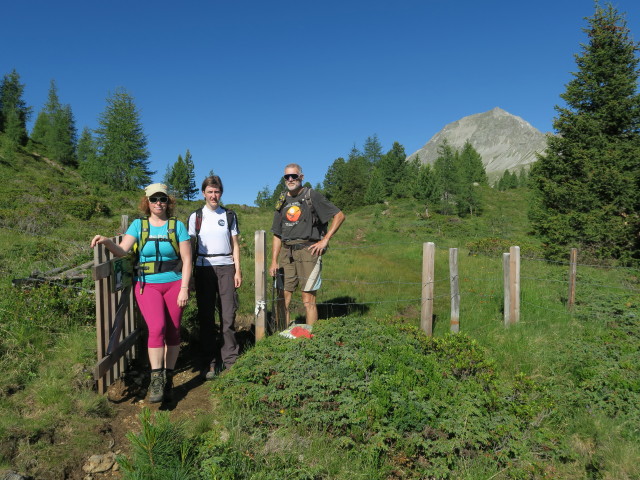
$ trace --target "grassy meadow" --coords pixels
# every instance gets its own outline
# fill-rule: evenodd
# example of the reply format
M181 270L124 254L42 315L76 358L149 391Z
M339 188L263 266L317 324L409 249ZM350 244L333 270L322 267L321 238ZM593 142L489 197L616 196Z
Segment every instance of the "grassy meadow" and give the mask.
M232 373L211 383L218 410L187 424L172 424L166 415L143 413L140 431L131 432L133 456L120 459L124 478L277 479L416 479L420 478L517 479L640 479L640 382L639 271L612 267L579 264L576 306L570 312L567 307L568 265L542 261L542 246L529 233L526 188L501 193L485 187L483 215L462 219L425 212L425 206L404 198L350 212L324 258L323 284L318 296L321 320L311 341L270 336L242 355ZM77 175L38 158L19 156L14 164L0 163L1 184L0 233L0 469L13 469L40 479L61 478L79 469L88 452L100 451L98 432L108 424L113 411L107 399L94 393L91 372L96 360L92 280L71 286L12 287L11 280L60 267L78 265L93 259L88 243L94 233L116 234L123 214L135 219L138 194L115 194L104 188L86 186ZM240 290L240 316L254 315L254 231L270 229L272 212L232 204L240 219L244 284ZM502 253L511 245L521 246L521 320L516 326L503 327ZM434 336L427 339L420 330L422 243L436 243ZM458 248L461 334L450 336L449 248ZM198 203L179 202L178 215L183 221ZM303 309L296 294L293 316L302 316ZM189 329L195 313L190 305L184 323ZM274 291L268 287L268 306L273 307Z

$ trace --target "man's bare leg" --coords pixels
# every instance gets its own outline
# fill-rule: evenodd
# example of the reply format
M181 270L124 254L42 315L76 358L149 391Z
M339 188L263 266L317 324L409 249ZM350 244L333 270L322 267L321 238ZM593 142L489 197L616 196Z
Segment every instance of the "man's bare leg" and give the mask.
M289 308L292 297L293 292L284 290L284 307L285 313L286 326L287 328L290 324L290 308Z
M318 318L318 314L316 300L316 291L312 292L302 292L302 300L306 310L306 323L309 325L314 325Z

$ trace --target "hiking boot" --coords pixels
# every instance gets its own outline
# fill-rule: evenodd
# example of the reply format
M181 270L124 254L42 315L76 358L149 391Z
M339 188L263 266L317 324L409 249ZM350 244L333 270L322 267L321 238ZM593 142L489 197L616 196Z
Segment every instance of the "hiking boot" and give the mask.
M206 372L205 377L206 380L213 380L216 376L218 373L216 368L213 364L210 368L208 372Z
M149 390L150 393L149 398L149 402L153 403L157 403L162 401L164 397L165 377L164 370L160 370L156 371L151 371L151 378Z
M212 363L208 372L206 373L205 378L207 380L211 380L215 378L217 376L221 374L221 372L225 371L225 367L224 363L220 364L214 364Z
M174 372L173 370L165 369L165 374L164 397L164 401L172 401L173 397L173 382Z

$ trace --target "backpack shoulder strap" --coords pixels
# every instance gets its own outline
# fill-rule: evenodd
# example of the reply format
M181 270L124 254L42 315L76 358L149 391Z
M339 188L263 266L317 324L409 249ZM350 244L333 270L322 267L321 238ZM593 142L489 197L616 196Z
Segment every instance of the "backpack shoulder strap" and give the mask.
M224 208L226 212L227 224L230 236L232 230L232 226L235 220L237 226L237 216L234 210L230 209Z
M304 197L307 204L311 209L314 212L311 196L311 193L312 189L310 188L306 188L305 195Z
M176 229L177 217L170 217L168 221L168 230L167 232L169 240L174 251L179 258L180 252Z
M309 207L312 218L313 223L321 224L320 223L320 221L312 202L312 195L311 197L312 189L309 187L305 187L304 198L303 196L304 201L307 205Z
M276 211L280 211L285 203L286 199L286 191L282 191L276 203L275 207Z
M149 217L145 216L140 218L141 226L141 233L139 241L134 244L133 249L135 253L139 255L142 250L147 242L150 234L150 230Z
M203 216L203 208L201 207L194 212L196 216L195 219L195 230L196 236L198 235L201 229L202 222Z

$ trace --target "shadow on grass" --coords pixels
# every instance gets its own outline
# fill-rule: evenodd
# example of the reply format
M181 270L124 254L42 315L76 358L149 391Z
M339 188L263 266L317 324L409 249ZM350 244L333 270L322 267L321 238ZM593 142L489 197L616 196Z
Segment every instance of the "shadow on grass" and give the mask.
M340 317L344 317L352 315L363 315L369 311L370 307L366 304L358 303L354 297L346 296L339 297L336 297L317 304L318 312L318 319L324 319ZM298 313L295 317L293 323L299 324L303 324L307 321L304 313Z
M357 302L355 298L348 296L342 296L330 299L325 302L318 304L318 318L323 319L334 317L343 317L351 315L364 315L371 309L368 305Z

